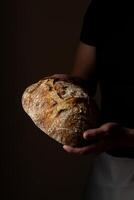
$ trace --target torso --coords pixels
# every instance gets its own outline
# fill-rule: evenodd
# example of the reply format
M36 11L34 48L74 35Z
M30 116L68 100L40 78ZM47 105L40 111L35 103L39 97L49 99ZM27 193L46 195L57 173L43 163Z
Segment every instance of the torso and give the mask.
M127 1L127 6L122 0L120 4L116 2L110 2L105 0L101 0L106 4L100 4L99 7L100 16L99 20L101 20L99 29L101 33L98 37L98 44L97 53L98 57L97 62L98 60L98 66L97 64L99 75L102 100L102 122L112 121L117 122L124 126L131 128L134 128L134 121L133 117L134 109L134 76L133 72L134 64L134 32L133 28L134 24L134 18L133 13L131 10L131 6L129 7ZM126 151L126 154L123 149L119 151L109 152L113 155L132 157L134 157L134 151L131 149Z

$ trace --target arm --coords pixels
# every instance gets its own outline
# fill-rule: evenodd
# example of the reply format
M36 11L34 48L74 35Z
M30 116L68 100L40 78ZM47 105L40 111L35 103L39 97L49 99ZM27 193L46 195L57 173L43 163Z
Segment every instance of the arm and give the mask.
M89 45L86 44L82 42L80 42L76 51L76 53L72 70L71 75L79 77L87 81L87 84L89 88L89 90L92 96L94 96L96 91L98 79L97 80L96 63L96 47Z
M77 49L74 61L72 72L73 75L78 76L86 80L88 88L90 95L94 96L96 92L98 79L97 75L96 64L96 50L97 40L96 36L97 30L97 14L96 16L97 11L96 0L95 0L90 1L90 2L86 12L85 13L83 17L83 23L81 28L80 37L80 42Z
M134 147L134 129L126 128L128 127L123 127L116 123L111 122L101 125L99 128L93 129L88 130L83 133L83 137L87 140L92 141L90 140L98 139L98 142L88 146L80 148L75 148L68 146L64 145L63 147L68 153L77 154L77 155L82 154L86 154L94 152L97 153L101 153L110 150L118 148L122 148ZM96 48L93 46L87 45L81 42L80 43L76 52L76 54L74 62L74 66L72 70L72 75L77 76L90 81L90 90L92 90L92 94L95 94L97 84L96 65L95 66L96 60Z
M75 57L74 61L74 65L72 70L72 74L77 75L75 76L79 76L85 79L88 79L88 77L92 76L95 71L96 55L96 47L88 45L82 42L79 42L78 48L77 48Z

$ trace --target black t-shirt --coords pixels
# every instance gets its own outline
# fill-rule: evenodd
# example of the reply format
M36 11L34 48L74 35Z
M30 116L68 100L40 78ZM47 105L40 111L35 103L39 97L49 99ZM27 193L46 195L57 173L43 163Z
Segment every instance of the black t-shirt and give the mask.
M131 1L117 0L92 0L84 16L83 24L80 37L80 41L86 44L95 46L97 51L97 75L99 79L100 83L101 95L101 115L102 123L109 122L117 122L124 126L130 128L134 128L134 75L133 71L134 65L134 23L133 6ZM128 148L126 149L117 149L113 151L107 152L115 156L132 157L134 158L134 148Z

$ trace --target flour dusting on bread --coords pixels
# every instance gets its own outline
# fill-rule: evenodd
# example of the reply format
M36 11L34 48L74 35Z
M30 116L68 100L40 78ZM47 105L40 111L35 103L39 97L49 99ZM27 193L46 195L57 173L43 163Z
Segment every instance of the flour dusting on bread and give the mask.
M30 117L38 128L39 128L45 133L52 138L61 144L65 144L73 146L79 146L85 144L82 134L85 130L96 127L97 125L98 114L99 114L97 106L94 101L82 87L71 82L67 81L55 80L57 79L50 77L42 79L36 83L33 84L27 88L24 92L22 98L22 105L25 111Z

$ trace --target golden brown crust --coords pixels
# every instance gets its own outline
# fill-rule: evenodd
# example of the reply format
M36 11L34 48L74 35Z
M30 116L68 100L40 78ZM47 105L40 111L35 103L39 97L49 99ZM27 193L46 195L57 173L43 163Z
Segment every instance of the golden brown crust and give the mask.
M51 77L45 77L45 78L34 84L28 87L24 92L22 98L22 105L26 113L30 116L33 121L41 130L61 144L65 144L73 146L82 146L86 144L82 136L83 131L97 126L97 121L99 112L97 106L94 101L84 90L84 89L79 86L68 81L61 81Z

